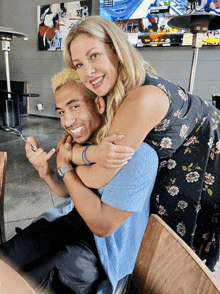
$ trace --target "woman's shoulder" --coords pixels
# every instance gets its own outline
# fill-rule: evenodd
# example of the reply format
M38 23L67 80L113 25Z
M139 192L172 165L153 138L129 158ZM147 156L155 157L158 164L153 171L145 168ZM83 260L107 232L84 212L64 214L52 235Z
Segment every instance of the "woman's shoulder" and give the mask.
M168 100L169 96L163 84L157 83L154 84L152 83L148 84L144 84L135 90L134 90L128 94L125 100L128 103L134 103L136 102L137 107L144 107L144 106L148 107L153 104L161 103L165 103L167 105Z

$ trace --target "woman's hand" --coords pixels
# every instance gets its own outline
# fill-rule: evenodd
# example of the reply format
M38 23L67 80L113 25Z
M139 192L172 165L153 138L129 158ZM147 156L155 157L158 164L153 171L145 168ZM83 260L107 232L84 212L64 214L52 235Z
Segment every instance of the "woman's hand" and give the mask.
M58 168L63 167L71 163L72 161L72 149L73 145L72 140L73 140L72 136L68 133L65 133L61 138L57 145L57 151L56 149L57 155L57 159L56 157L57 162L57 166Z
M90 162L95 162L102 167L103 167L107 169L113 169L121 167L125 164L126 164L128 160L132 158L134 151L132 148L120 145L116 145L115 143L120 140L125 136L121 135L111 134L113 135L106 136L98 145L94 145L90 147L86 150L86 157L89 161Z
M44 178L49 174L51 170L49 164L49 160L55 152L56 151L54 147L50 152L46 152L41 148L39 148L39 146L36 140L33 136L31 136L27 138L27 141L25 147L26 151L26 155L31 164L33 165L38 172L40 177L43 178ZM35 152L31 150L31 144L34 148Z

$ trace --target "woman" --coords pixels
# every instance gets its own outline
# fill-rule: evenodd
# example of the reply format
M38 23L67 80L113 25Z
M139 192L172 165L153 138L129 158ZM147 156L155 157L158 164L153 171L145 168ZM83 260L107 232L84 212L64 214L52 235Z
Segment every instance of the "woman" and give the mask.
M144 61L139 53L130 44L125 36L112 21L97 16L87 18L67 35L64 55L67 66L76 69L83 84L97 95L104 97L107 104L106 119L106 124L99 132L97 141L98 145L89 147L84 155L86 159L83 163L81 158L82 150L77 146L73 147L79 152L73 152L73 161L79 164L87 164L78 167L78 173L85 184L90 187L99 188L108 182L118 171L123 166L122 161L106 160L100 155L112 145L113 140L106 135L119 134L125 135L119 144L132 147L135 151L144 140L155 149L160 159L160 165L154 190L151 197L151 213L159 214L183 239L186 243L192 247L202 260L206 259L206 265L213 271L218 268L219 252L219 196L220 192L218 188L219 176L219 162L220 142L219 121L220 113L216 108L194 95L189 95L181 88L168 81L157 76L154 70ZM94 161L98 164L86 166Z

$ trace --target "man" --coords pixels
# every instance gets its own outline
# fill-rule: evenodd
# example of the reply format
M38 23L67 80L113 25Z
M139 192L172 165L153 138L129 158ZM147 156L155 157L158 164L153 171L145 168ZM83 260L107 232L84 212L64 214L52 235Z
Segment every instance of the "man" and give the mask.
M105 122L105 100L101 97L96 97L77 82L74 70L65 70L57 77L59 82L55 89L54 97L56 108L61 120L61 124L67 132L62 137L57 146L57 160L58 174L51 170L48 161L55 152L54 148L48 153L39 147L36 141L33 137L28 138L26 145L26 152L29 160L39 172L40 177L44 180L54 193L61 197L71 196L64 204L65 212L58 216L59 210L54 209L43 215L35 222L0 247L8 259L14 263L14 267L24 275L29 277L34 288L43 293L113 293L119 281L132 272L138 251L149 216L149 200L157 172L158 159L154 150L145 143L141 145L127 165L123 167L113 179L100 190L91 190L82 183L72 164L72 141L84 145L83 159L86 163L85 152L89 144L94 144L97 132ZM33 144L35 152L30 149ZM56 211L55 219L52 215Z

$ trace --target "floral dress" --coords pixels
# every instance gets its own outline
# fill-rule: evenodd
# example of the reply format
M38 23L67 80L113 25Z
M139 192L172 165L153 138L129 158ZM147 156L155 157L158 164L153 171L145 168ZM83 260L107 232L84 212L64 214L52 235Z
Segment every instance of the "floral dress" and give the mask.
M162 78L148 74L146 76L145 85L154 85L162 89L167 95L170 101L170 106L167 114L163 120L146 136L145 142L152 146L156 151L159 157L159 166L158 173L154 189L151 198L151 212L160 216L197 254L202 260L206 260L206 265L213 271L218 269L219 251L220 223L220 154L220 111L210 104L196 96L187 94L182 88Z

